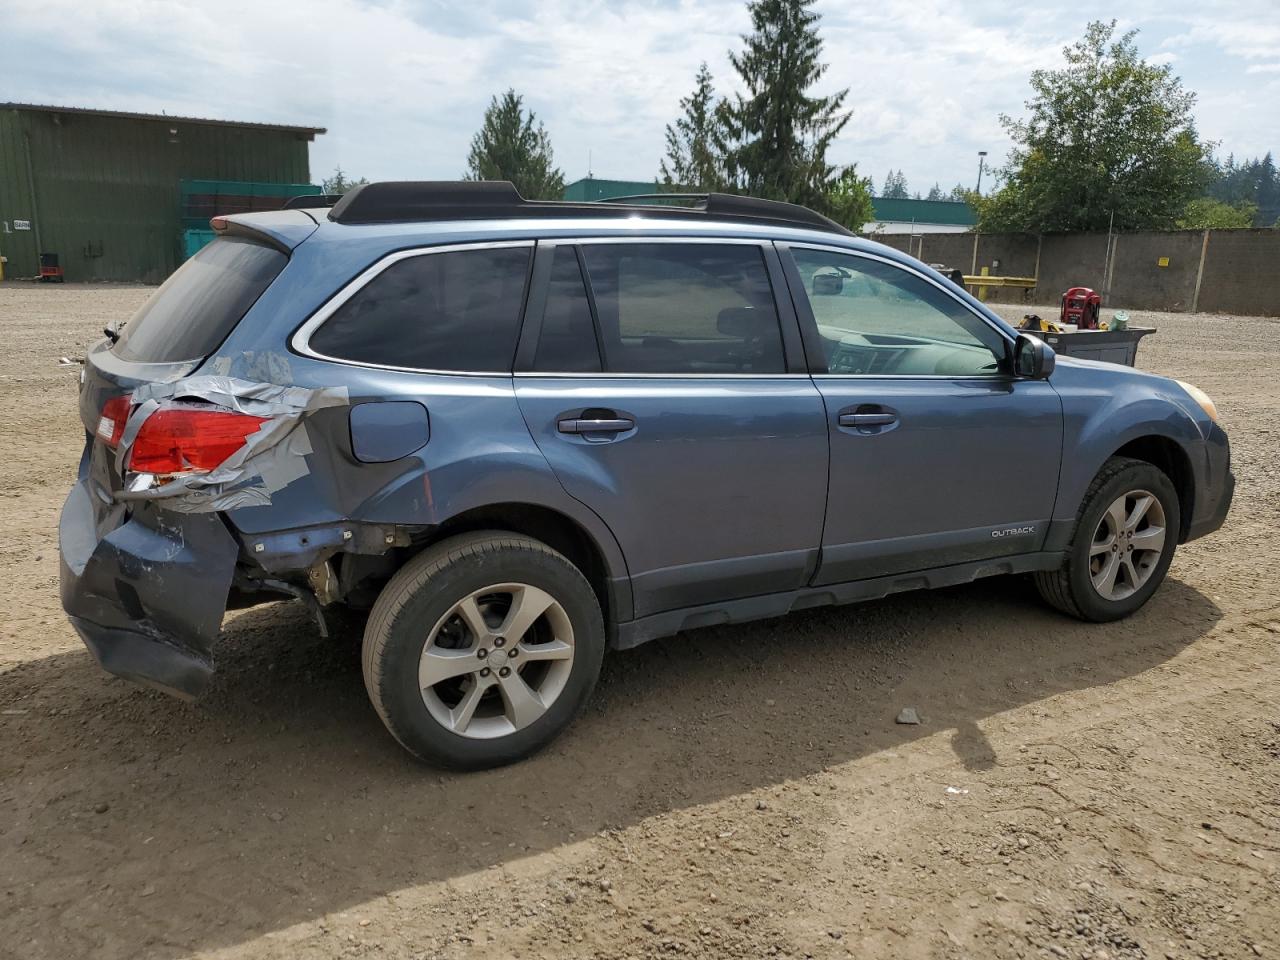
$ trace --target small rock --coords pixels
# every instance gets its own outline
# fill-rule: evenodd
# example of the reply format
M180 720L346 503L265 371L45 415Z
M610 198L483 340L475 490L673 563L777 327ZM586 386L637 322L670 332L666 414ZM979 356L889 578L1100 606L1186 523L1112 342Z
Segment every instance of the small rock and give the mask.
M569 904L575 903L577 898L575 893L573 891L569 891L564 894L564 903Z
M910 725L919 725L921 721L915 707L904 707L897 716L895 722L899 724Z
M657 934L657 929L655 924L651 919L642 920L642 926L646 931Z
M606 878L601 878L598 882L599 889L606 892L612 889L612 882Z
M367 927L371 925L371 920L366 918L359 921L359 926L363 927Z
M147 897L154 895L156 889L154 885L149 883L143 887L143 888L140 892L140 896Z
M1062 947L1056 944L1051 944L1049 947L1050 952L1059 957L1067 957L1067 951Z
M284 814L278 811L274 811L268 815L269 819L274 822L281 822L284 818Z
M756 809L762 811L767 810L768 806L766 802L762 799L756 801Z
M828 935L834 940L838 940L842 939L843 935L843 931L839 930L832 930L828 931Z
M93 808L95 813L100 814L106 813L110 806L105 802L99 802Z
M1029 840L1024 836L1020 836L1017 841L1019 848L1024 849L1028 848L1030 844Z

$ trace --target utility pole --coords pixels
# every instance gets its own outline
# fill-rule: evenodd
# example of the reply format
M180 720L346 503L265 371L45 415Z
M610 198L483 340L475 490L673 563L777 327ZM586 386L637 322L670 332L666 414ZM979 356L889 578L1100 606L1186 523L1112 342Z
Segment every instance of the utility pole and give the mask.
M978 151L979 161L979 166L977 182L975 193L980 195L982 175L984 170L986 151L984 150Z

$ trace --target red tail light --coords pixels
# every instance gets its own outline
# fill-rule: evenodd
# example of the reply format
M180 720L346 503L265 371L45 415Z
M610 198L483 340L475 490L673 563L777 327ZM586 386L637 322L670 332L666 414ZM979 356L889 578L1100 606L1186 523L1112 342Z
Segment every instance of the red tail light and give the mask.
M124 430L130 412L131 402L130 396L125 395L112 398L104 404L96 430L96 435L110 447L114 448L118 446Z
M131 448L128 467L131 471L166 475L196 470L212 470L241 448L249 435L257 431L266 418L236 413L196 408L172 408L158 410L145 420Z

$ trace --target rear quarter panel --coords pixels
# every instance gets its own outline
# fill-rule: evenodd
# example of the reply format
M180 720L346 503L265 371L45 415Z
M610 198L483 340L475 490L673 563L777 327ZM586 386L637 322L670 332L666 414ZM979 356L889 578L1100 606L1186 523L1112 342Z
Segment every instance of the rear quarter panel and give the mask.
M601 519L565 492L534 442L516 403L513 377L414 373L322 360L293 353L287 346L292 333L350 279L389 252L386 239L354 236L326 242L324 229L295 250L289 264L200 372L309 388L346 387L351 405L390 400L414 400L427 408L430 437L423 447L389 463L370 463L357 460L352 448L348 406L316 411L304 421L312 447L307 473L273 494L270 505L241 508L226 514L236 530L247 535L350 520L360 522L432 527L475 507L511 503L546 507L570 517L593 537L613 578L626 578L626 567L616 540ZM416 238L401 244L406 247L424 245Z

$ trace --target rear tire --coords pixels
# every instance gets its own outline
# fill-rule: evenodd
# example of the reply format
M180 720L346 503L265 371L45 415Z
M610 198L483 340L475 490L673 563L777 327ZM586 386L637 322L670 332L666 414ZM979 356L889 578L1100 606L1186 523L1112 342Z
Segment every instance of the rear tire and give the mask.
M571 561L542 543L516 534L492 531L460 535L433 545L406 564L387 584L373 606L363 640L363 674L371 701L389 731L410 753L434 765L465 770L495 767L523 759L545 746L569 725L589 697L599 674L605 646L605 631L599 603L589 583Z
M1060 569L1035 573L1036 585L1043 599L1056 609L1085 621L1108 622L1127 617L1144 605L1163 582L1175 550L1180 528L1180 505L1174 486L1166 474L1148 462L1114 456L1108 460L1090 485L1082 501L1072 539Z

